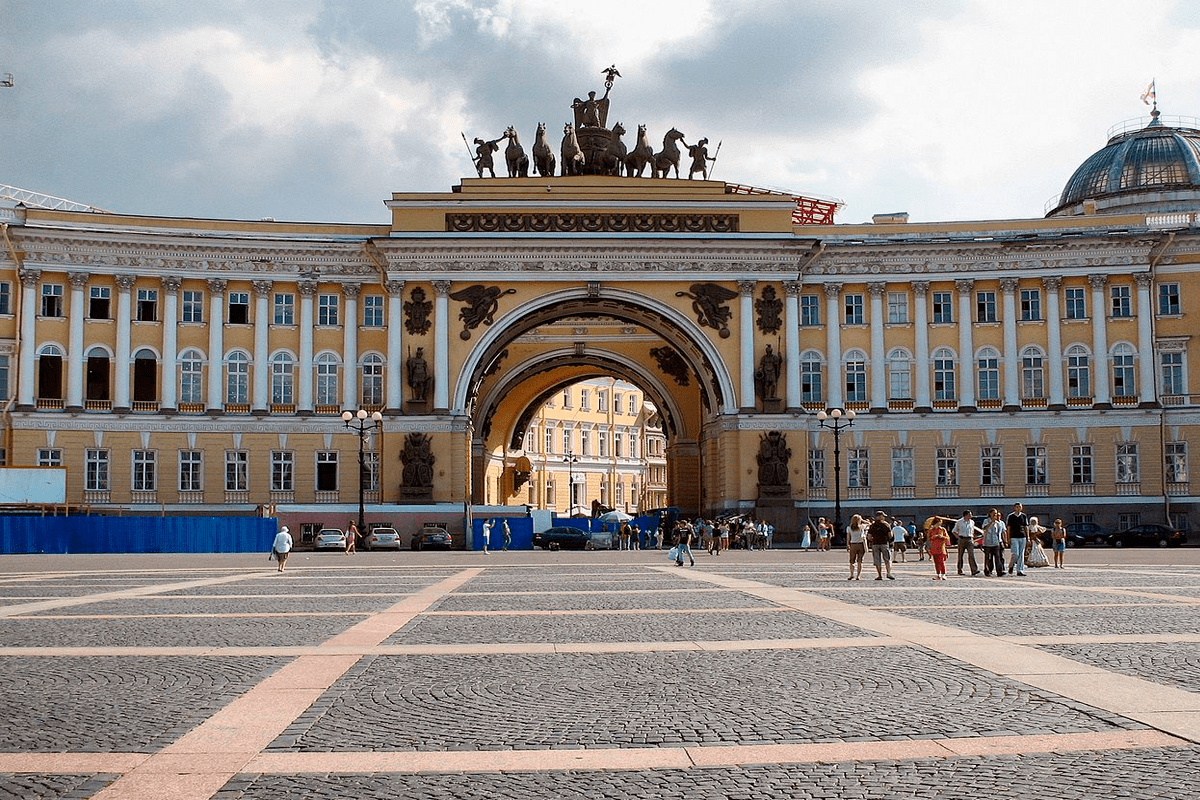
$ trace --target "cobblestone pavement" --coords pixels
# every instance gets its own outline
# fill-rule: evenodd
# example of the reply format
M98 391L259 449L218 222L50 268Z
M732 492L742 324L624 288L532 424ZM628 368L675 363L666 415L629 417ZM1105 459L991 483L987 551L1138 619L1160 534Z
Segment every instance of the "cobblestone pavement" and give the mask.
M1071 550L1068 570L1039 569L1023 580L957 577L934 583L928 561L895 564L896 581L845 581L844 553L778 551L698 555L696 568L677 569L659 553L563 553L297 554L282 575L258 556L0 557L0 799L231 800L290 798L897 798L1193 798L1200 756L1200 550Z

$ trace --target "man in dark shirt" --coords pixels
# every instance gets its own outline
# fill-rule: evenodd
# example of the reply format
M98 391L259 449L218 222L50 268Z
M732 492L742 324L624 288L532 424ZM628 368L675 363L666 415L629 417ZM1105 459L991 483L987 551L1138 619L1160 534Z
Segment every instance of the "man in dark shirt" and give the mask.
M1019 576L1025 576L1025 552L1027 540L1027 534L1028 518L1024 512L1022 503L1016 502L1006 521L1007 533L1011 549L1011 561L1009 574L1015 574Z
M874 520L867 529L867 536L871 546L873 562L877 572L877 580L882 580L884 575L884 568L886 564L886 577L890 580L895 580L892 574L891 551L891 528L883 511L877 511Z

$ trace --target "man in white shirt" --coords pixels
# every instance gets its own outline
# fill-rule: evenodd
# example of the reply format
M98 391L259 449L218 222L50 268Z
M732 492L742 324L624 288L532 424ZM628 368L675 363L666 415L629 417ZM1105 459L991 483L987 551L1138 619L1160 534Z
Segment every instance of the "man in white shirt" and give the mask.
M952 530L957 539L957 571L959 575L963 575L964 561L964 550L968 555L972 576L977 576L980 572L975 553L975 544L974 540L976 535L983 536L983 531L974 524L971 510L965 510L959 520L955 522Z

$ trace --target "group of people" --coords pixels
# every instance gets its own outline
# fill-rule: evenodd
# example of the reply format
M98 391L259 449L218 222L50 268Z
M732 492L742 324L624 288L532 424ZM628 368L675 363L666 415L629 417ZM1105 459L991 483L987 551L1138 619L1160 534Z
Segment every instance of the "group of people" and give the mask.
M866 551L870 548L878 580L893 579L892 564L895 559L906 561L910 539L923 560L927 552L935 566L934 580L946 580L948 560L952 546L957 549L957 573L962 576L968 567L972 576L1025 576L1027 567L1049 566L1049 562L1043 550L1041 536L1049 532L1054 568L1063 568L1068 533L1061 519L1056 519L1051 529L1042 526L1036 516L1028 516L1019 501L1005 519L999 509L992 509L983 525L976 523L970 510L964 510L957 520L931 516L924 531L914 532L915 525L906 526L898 519L889 519L884 512L878 510L870 521L858 514L853 515L847 530L847 546L850 568L849 580L859 580ZM984 552L982 570L975 553L980 546ZM823 518L818 524L819 531L825 523ZM949 530L944 523L951 523Z
M771 548L775 531L774 526L768 522L747 517L737 517L716 521L700 517L692 521L681 519L676 522L671 535L674 546L676 564L682 567L685 554L694 567L692 544L697 543L711 555L717 555L734 547L764 550Z

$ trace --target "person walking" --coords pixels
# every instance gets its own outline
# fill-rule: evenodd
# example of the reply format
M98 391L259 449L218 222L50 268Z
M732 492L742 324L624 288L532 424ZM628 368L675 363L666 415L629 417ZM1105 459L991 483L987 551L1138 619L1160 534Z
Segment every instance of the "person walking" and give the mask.
M891 528L883 511L877 511L874 520L870 525L867 531L867 537L871 547L873 562L877 572L876 580L883 580L884 574L884 566L886 566L886 576L888 580L894 580L892 573L892 562L890 549L891 539Z
M346 542L344 550L345 554L355 553L357 540L359 532L356 524L352 518L348 523L346 533Z
M950 536L939 520L935 518L927 533L929 545L929 551L935 566L935 575L934 580L946 580L946 563L950 542Z
M906 562L907 540L907 529L903 526L898 518L892 520L891 534L892 540L893 560L895 560L895 555L899 554L900 560Z
M1004 576L1005 572L1003 551L1006 526L1001 517L1000 509L992 508L989 514L989 518L983 528L984 568L984 577L989 577L994 574L998 576Z
M866 527L861 515L855 514L851 519L848 531L847 544L849 559L850 574L847 580L860 580L863 560L866 549Z
M693 537L694 532L691 524L681 520L677 525L676 531L677 545L676 565L682 567L683 565L683 557L686 552L691 566L695 565L694 557L690 547Z
M281 572L285 570L285 565L293 545L293 541L287 526L283 526L277 534L273 542L272 548L272 552L277 562L277 571Z
M1027 541L1027 530L1029 523L1028 517L1024 512L1022 502L1016 502L1006 521L1008 538L1011 551L1010 573L1025 577L1025 552Z
M1051 532L1052 548L1055 568L1064 568L1063 558L1066 550L1067 536L1067 531L1063 523L1062 519L1055 519Z
M974 524L971 510L964 510L960 519L955 522L953 532L957 539L957 574L964 575L964 551L967 555L972 576L977 576L980 572L975 553L975 537L977 532L981 537L984 531Z
M502 531L503 537L502 550L506 552L509 548L512 540L511 535L511 530L507 520L502 520Z
M817 548L818 552L829 549L829 545L832 538L832 528L828 521L822 516L818 521L818 537Z

